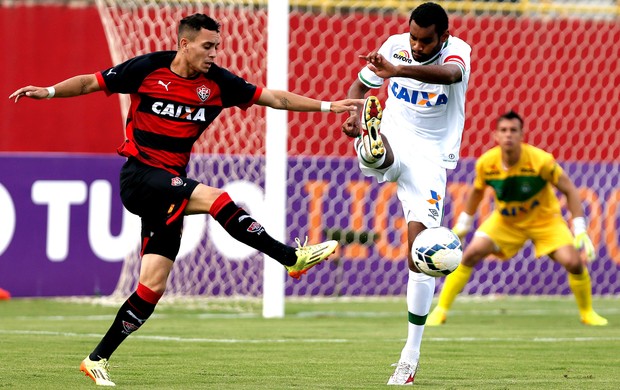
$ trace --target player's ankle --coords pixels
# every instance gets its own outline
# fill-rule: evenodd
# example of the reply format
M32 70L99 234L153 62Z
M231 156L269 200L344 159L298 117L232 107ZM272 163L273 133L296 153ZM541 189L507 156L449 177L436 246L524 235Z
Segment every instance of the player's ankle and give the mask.
M356 148L359 159L362 164L367 167L372 168L378 168L385 162L386 158L386 153L383 154L378 158L368 153L361 140L356 140Z

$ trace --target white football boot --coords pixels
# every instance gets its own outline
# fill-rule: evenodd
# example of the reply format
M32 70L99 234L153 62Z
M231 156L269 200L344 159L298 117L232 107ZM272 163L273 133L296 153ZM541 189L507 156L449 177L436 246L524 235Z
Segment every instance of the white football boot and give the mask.
M418 364L401 361L402 362L396 363L391 365L396 367L394 372L387 382L387 385L413 385L414 380L417 370Z

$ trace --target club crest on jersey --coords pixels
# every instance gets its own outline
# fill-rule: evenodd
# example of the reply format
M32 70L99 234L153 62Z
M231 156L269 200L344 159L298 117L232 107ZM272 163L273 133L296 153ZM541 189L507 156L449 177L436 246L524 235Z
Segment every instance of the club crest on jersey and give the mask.
M183 184L183 180L179 177L175 177L171 179L171 185L174 186L182 186Z
M210 89L203 85L197 88L197 94L199 98L202 102L205 102L209 97L211 93Z

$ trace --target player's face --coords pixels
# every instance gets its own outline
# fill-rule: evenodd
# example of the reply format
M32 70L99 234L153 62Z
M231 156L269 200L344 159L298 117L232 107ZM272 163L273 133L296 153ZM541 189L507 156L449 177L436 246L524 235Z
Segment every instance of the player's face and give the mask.
M432 58L440 50L442 45L449 36L449 32L447 31L440 36L436 33L434 24L428 27L420 27L412 20L410 24L410 43L413 57L416 62L425 62Z
M193 40L188 40L186 43L186 48L185 57L191 69L197 72L207 72L214 62L220 42L220 36L217 32L205 29L201 29Z
M520 121L516 119L502 119L498 121L495 133L495 140L502 150L502 151L507 152L513 151L519 148L523 139L523 130Z

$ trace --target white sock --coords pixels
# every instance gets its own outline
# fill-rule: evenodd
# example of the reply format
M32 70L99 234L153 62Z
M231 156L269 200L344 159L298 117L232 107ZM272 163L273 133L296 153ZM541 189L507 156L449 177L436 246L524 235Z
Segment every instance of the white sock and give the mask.
M360 139L355 141L356 142L355 147L358 156L358 160L365 166L371 168L377 168L381 166L384 162L386 157L386 152L379 158L369 155L363 145L363 143Z
M415 363L419 360L421 342L425 326L412 323L411 320L420 323L425 323L426 319L431 307L435 286L435 278L421 273L416 273L410 270L407 287L408 327L408 335L406 343L401 353L400 361L405 361L411 363Z

